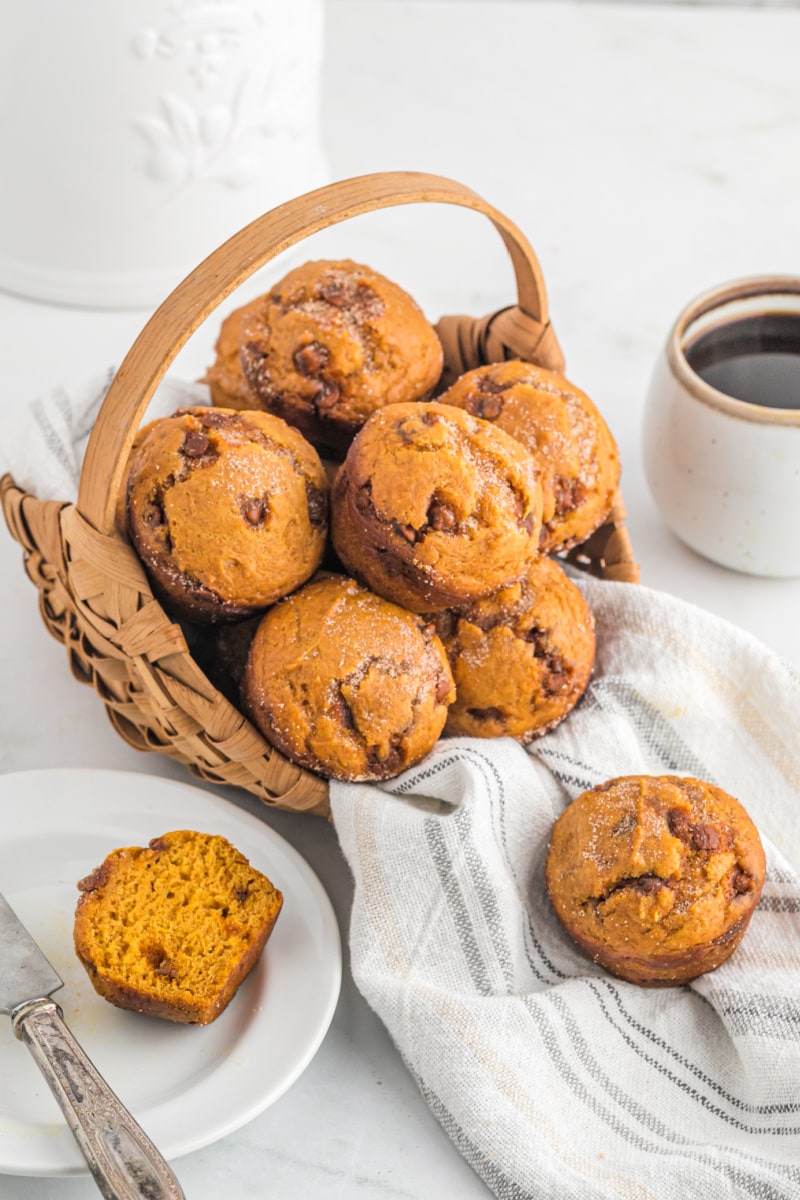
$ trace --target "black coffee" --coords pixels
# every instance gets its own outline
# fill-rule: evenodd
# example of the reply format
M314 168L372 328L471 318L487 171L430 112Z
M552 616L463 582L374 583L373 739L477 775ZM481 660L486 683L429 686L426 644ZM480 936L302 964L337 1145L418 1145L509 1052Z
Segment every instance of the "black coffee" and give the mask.
M800 314L786 313L769 313L737 320L704 332L685 348L686 359L695 373L717 390L744 402L779 409L800 409Z

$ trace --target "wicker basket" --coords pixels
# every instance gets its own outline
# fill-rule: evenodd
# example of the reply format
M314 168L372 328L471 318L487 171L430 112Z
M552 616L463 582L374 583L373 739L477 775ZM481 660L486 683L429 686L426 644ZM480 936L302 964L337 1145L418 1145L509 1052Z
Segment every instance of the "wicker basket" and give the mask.
M40 591L40 611L50 632L65 644L74 676L97 689L117 730L132 746L173 756L205 780L242 787L274 807L325 814L329 812L327 782L283 758L213 686L190 655L184 634L155 600L137 555L115 528L114 515L130 448L147 406L170 363L197 327L240 283L282 251L323 228L368 211L408 203L447 203L473 209L490 219L504 241L516 274L518 303L482 319L445 316L437 327L444 348L446 381L473 367L508 358L522 358L558 371L564 362L548 317L546 295L539 264L527 240L509 220L466 187L444 178L414 173L390 173L355 178L306 194L263 215L222 245L176 288L147 323L117 372L98 415L86 453L76 504L42 501L20 490L7 475L0 483L0 496L11 533L24 549L27 572ZM606 524L572 554L572 560L599 577L632 581L638 579L620 499Z

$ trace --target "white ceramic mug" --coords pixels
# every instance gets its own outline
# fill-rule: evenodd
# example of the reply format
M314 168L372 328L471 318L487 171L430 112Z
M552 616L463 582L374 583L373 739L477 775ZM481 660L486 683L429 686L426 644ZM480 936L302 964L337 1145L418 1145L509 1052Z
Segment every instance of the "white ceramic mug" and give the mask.
M768 317L800 331L800 277L771 276L741 280L712 289L691 302L676 320L655 369L646 401L643 435L644 469L654 498L669 526L684 542L704 556L727 567L759 576L800 577L800 392L795 391L800 379L800 344L785 361L791 366L794 386L787 380L779 397L765 389L743 400L710 384L700 371L708 347L721 347L734 329L755 329Z
M94 306L156 306L195 265L237 230L277 204L327 181L319 125L324 0L82 0L78 3L26 0L0 6L0 160L4 177L0 191L0 287L38 299Z

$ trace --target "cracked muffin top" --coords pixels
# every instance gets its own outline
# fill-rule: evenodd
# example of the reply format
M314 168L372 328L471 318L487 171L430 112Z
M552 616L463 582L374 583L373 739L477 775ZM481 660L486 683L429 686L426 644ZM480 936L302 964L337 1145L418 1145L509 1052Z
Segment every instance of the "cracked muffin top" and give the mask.
M442 350L437 335L414 300L396 284L366 266L347 260L309 262L291 271L264 296L235 311L224 321L216 348L218 357L206 375L214 403L237 408L259 408L275 413L299 429L317 448L342 457L353 437L372 411L386 404L420 399L431 393L442 372Z
M438 613L433 619L448 655L456 686L456 700L450 705L445 733L481 737L511 736L524 744L555 727L568 715L584 692L591 676L595 653L594 618L581 592L555 561L541 556L532 563L523 579L461 610Z
M578 796L555 822L546 867L546 883L556 913L570 936L599 964L624 979L650 986L684 983L720 965L739 944L759 897L765 876L765 857L757 830L741 803L716 786L693 778L632 776L616 778Z
M296 430L270 414L199 407L179 410L175 415L150 423L131 462L127 493L128 527L134 545L164 603L175 615L199 622L239 619L260 611L307 580L319 566L327 537L329 484L317 453Z
M342 576L328 576L309 583L271 609L261 621L249 652L243 687L245 709L270 742L294 762L326 776L342 780L382 780L396 775L425 756L441 734L454 689L447 658L433 626Z
M438 403L392 404L373 413L354 441L337 475L332 494L332 534L334 547L346 569L375 592L416 612L432 612L469 603L520 578L538 552L542 499L534 462L524 448L508 434L460 409Z
M620 466L617 446L601 414L588 396L559 374L523 361L512 360L475 369L464 374L439 399L442 403L454 405L492 422L522 443L533 456L539 468L543 495L543 517L540 545L542 553L558 553L582 542L603 523L611 510L619 482Z

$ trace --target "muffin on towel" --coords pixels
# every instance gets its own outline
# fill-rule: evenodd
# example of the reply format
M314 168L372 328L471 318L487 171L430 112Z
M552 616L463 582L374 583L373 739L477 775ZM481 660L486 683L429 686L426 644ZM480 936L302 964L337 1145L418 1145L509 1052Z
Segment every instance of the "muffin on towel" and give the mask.
M765 858L758 832L742 805L720 788L694 778L628 776L614 779L579 795L555 822L546 865L546 883L554 909L567 932L594 961L619 977L644 986L665 986L685 983L725 962L740 942L759 899L765 876Z

